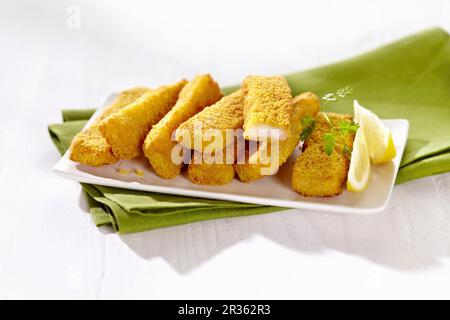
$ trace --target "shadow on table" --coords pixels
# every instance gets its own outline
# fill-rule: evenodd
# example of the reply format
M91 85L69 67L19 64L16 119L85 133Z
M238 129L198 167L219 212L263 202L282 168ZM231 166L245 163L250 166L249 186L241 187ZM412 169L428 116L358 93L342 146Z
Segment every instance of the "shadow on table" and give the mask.
M121 236L122 240L137 254L146 259L161 257L180 273L187 273L221 252L243 241L251 241L250 236L259 235L298 252L309 254L320 254L329 249L350 255L364 258L381 265L402 270L412 270L424 268L438 264L440 257L450 256L450 216L445 198L433 189L433 181L428 178L397 186L394 192L391 204L384 213L366 216L330 214L308 211L292 210L270 214L209 221ZM439 176L445 185L444 192L450 182L450 174Z

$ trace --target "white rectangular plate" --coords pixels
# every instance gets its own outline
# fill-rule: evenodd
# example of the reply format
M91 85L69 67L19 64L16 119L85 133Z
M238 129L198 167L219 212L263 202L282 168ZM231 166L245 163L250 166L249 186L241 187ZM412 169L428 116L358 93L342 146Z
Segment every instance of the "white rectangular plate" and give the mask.
M60 176L81 182L128 189L214 199L295 208L341 213L364 214L376 213L384 210L390 198L407 139L409 127L409 122L404 119L382 120L392 131L393 138L397 152L395 159L389 163L381 165L373 165L369 186L363 193L353 193L345 191L339 196L326 198L312 197L308 198L300 195L291 188L291 178L292 166L299 153L298 148L287 162L280 169L276 176L268 176L251 184L242 183L236 179L230 184L223 186L202 186L191 183L183 174L171 180L166 180L158 177L152 170L147 160L143 157L131 160L123 160L111 165L95 167L78 164L70 160L68 151L54 167L53 171ZM143 171L143 176L139 176L133 173L133 169ZM102 111L98 110L87 124L88 127L91 121ZM130 174L118 173L119 168L125 170ZM113 99L112 95L105 104L106 105Z

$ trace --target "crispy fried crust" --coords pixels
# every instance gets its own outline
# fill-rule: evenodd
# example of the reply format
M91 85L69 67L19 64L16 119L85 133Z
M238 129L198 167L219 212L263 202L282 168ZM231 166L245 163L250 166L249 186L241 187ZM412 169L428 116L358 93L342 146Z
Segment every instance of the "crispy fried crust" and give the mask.
M70 150L70 159L83 164L94 166L98 166L115 163L118 160L111 151L111 147L98 129L98 124L104 119L122 109L150 90L149 88L141 87L137 87L132 89L121 92L110 106L106 107L102 114L94 121L90 127L82 131L75 136L72 142Z
M222 96L219 86L210 75L199 75L187 84L180 93L179 99L176 104L169 113L155 125L153 127L147 136L144 143L143 148L144 153L155 171L160 177L169 179L178 175L181 169L182 164L176 164L172 162L171 154L172 150L177 144L176 142L171 140L172 133L184 122L208 106L218 101Z
M300 142L300 135L302 130L301 119L306 116L313 116L320 110L320 99L315 94L308 92L296 96L293 100L293 108L291 116L291 133L287 139L279 142L279 154L278 161L279 165L276 169L285 163ZM251 164L247 162L243 164L236 164L235 167L236 172L239 178L242 182L251 182L259 179L263 177L262 172L263 167L268 168L270 165L264 165L260 163L261 154L266 151L269 157L271 153L271 144L262 144L254 156L256 157L257 163ZM266 150L262 150L262 148L267 148ZM274 175L277 172L273 172Z
M310 116L315 116L320 110L320 98L315 94L311 92L305 92L303 93L298 95L293 98L292 101L293 106L298 105L298 103L301 107L301 113L300 118L302 119L303 117ZM300 128L301 132L302 128Z
M214 142L214 150L223 149L227 146L227 144L233 143L234 139L227 142L226 139L226 129L235 129L242 128L243 122L243 113L242 94L241 89L229 95L224 97L213 105L207 107L200 112L183 123L179 126L176 132L176 140L187 148L199 151L205 150L205 147ZM201 149L194 145L194 134L198 139L202 138L206 138L204 134L210 129L219 130L222 138L220 141L209 141L205 139L202 139ZM187 130L190 137L190 141L184 141L183 136L183 130ZM201 130L194 130L194 125L198 124L201 123Z
M192 182L196 184L207 185L225 185L233 181L235 173L233 166L236 158L236 144L230 144L228 147L218 153L212 154L202 153L195 151L193 153L192 160L188 167L187 174L187 178Z
M291 91L287 82L283 77L277 76L273 77L249 76L243 82L242 87L244 98L244 138L248 140L260 140L263 135L261 130L268 129L278 130L280 140L286 140L290 133L290 118L292 107L292 96Z
M99 130L111 146L112 151L115 156L120 159L131 159L142 153L142 145L146 136L153 125L159 121L175 104L178 98L179 93L186 84L186 79L174 84L160 87L153 91L144 94L134 102L121 110L111 115L102 121L99 125Z
M227 149L229 143L233 143L235 139L234 135L228 142L226 139L226 129L237 129L242 128L243 122L243 115L242 92L239 90L229 95L224 97L212 106L207 107L202 111L182 124L177 131L184 130L188 130L191 138L190 143L186 144L181 135L178 137L177 141L186 147L191 149L196 150L194 143L194 123L202 122L202 129L199 136L204 138L203 134L211 129L219 130L222 138L221 141L214 141L214 146L212 150ZM214 163L210 164L204 163L198 164L191 162L188 167L187 172L187 178L193 183L203 185L225 185L232 182L235 174L233 164L220 164ZM202 150L196 151L203 151L211 142L202 140Z
M196 184L205 185L225 185L233 181L234 174L233 164L197 164L191 163L188 167L187 174L187 178L192 182Z
M316 128L304 143L304 149L301 155L297 159L294 165L292 177L292 186L295 191L305 196L314 196L327 197L339 195L343 190L344 184L346 180L350 159L350 153L343 150L346 145L350 150L353 144L354 134L335 134L336 139L334 151L329 155L325 153L323 139L325 134L331 131L330 126L323 113L319 113L316 117ZM343 115L331 113L327 113L329 118L334 126L338 126L341 121L351 121L352 117L348 115Z
M314 130L304 143L304 149L309 145L318 144L323 144L323 138L325 134L330 132L330 127L325 117L323 112L319 112L315 117L315 121L316 125ZM335 135L336 139L335 144L338 149L342 149L344 144L351 147L354 139L354 134L347 135ZM347 114L327 113L329 119L330 119L334 126L339 126L341 121L352 121L352 116Z

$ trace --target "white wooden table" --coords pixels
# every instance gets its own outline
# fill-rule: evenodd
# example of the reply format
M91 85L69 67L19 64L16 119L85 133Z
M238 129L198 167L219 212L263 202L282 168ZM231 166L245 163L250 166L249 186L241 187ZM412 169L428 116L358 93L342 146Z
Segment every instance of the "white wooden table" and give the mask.
M444 1L309 1L296 4L285 1L224 1L222 5L215 1L165 1L160 3L100 1L30 1L1 1L0 6L0 222L0 298L398 298L450 298L450 174L439 175L396 186L388 209L381 214L370 216L349 216L297 210L258 216L211 221L122 236L94 227L77 184L55 176L50 170L59 157L47 134L46 124L60 121L60 108L96 107L110 92L137 85L155 86L208 71L223 85L238 83L246 74L280 74L304 69L346 58L426 27L441 26L450 31L450 2Z

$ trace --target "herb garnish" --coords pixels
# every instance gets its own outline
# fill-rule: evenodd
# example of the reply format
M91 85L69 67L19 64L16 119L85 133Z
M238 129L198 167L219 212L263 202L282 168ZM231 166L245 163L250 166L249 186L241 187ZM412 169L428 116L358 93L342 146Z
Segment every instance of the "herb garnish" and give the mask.
M326 134L325 133L323 140L324 138L325 147L324 145L324 150L327 155L331 155L334 149L335 145L335 141L336 137L335 137L334 133L330 132Z
M303 130L300 137L301 141L305 141L313 131L315 129L316 123L313 116L306 116L302 118L302 124Z
M335 147L336 134L341 134L346 135L352 133L356 133L359 127L359 125L352 121L348 122L349 121L342 120L338 126L334 126L331 122L331 130L329 133L325 134L323 139L324 141L324 150L327 155L331 155ZM343 151L345 153L351 153L350 148L345 144Z
M336 138L336 134L347 134L356 132L359 127L359 125L353 122L342 120L337 127L333 124L328 115L324 112L323 114L331 129L329 133L325 134L323 139L324 141L324 150L327 155L331 155L334 150L335 146ZM325 105L328 103L333 103L337 102L341 98L345 98L353 93L353 88L349 86L344 87L339 89L335 92L326 94L322 97L323 105ZM351 152L349 147L345 145L343 152Z
M325 134L323 138L324 142L324 150L327 155L331 155L335 148L336 134L347 134L354 133L359 129L359 125L353 122L349 122L344 120L341 121L338 126L335 126L330 119L326 112L322 112L331 129L329 133ZM329 103L336 103L339 99L347 97L353 93L353 88L349 86L344 87L339 89L335 92L330 93L326 94L321 98L323 107L324 106ZM301 134L301 140L305 141L313 131L315 129L316 123L314 117L310 116L306 116L302 118L302 124L303 130ZM343 151L345 153L351 153L351 148L345 145Z
M345 134L354 133L358 130L359 126L359 125L352 121L348 122L349 121L342 120L339 125L339 131Z
M353 88L349 86L347 86L337 90L336 92L330 93L327 94L322 97L322 101L324 101L324 105L328 102L333 102L331 103L337 102L339 98L344 98L347 96L351 95L353 92Z

